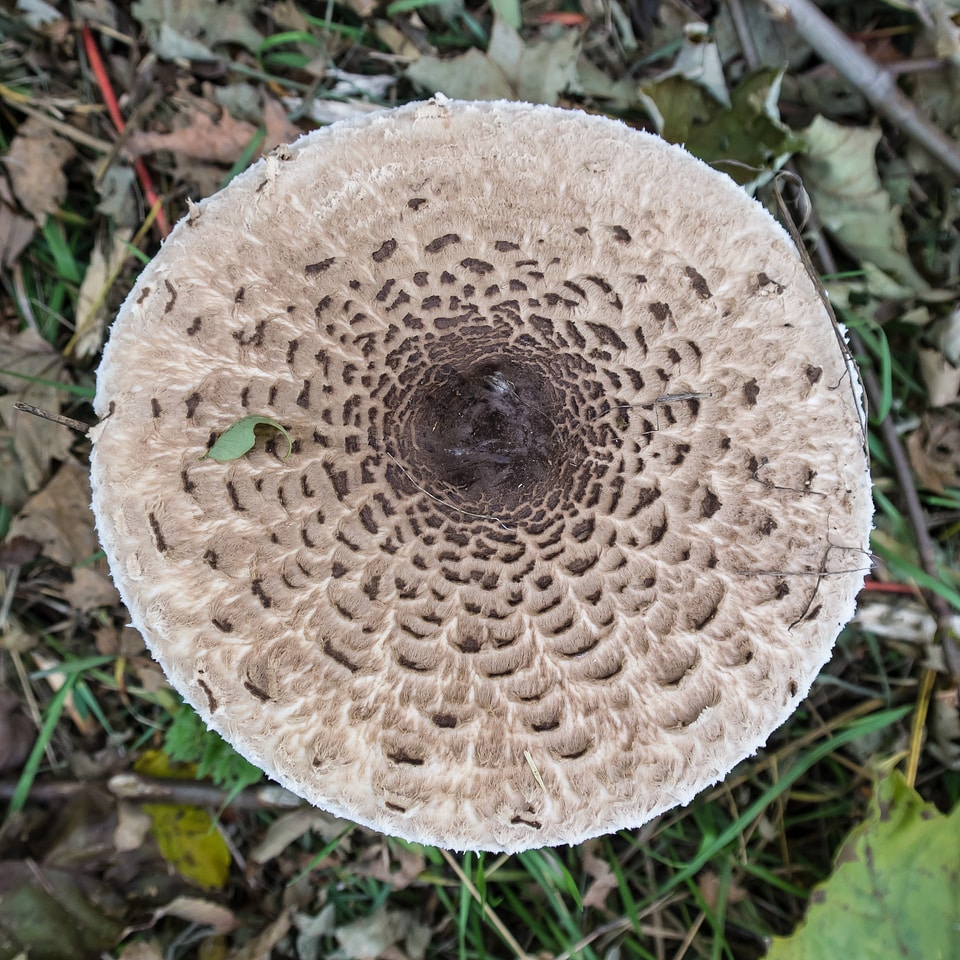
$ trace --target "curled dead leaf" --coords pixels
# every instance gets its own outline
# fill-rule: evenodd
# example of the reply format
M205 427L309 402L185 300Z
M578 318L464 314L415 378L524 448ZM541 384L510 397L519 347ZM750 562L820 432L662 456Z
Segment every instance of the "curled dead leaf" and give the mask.
M87 561L99 548L92 515L89 508L90 492L88 473L77 463L68 460L62 464L57 472L41 491L29 499L11 523L9 537L24 537L41 544L42 554L67 567Z
M15 203L10 185L5 178L0 177L0 269L9 270L16 264L22 252L32 241L36 228L34 221L17 212Z
M583 897L583 906L604 909L607 896L617 887L617 880L608 862L597 856L593 851L595 844L589 844L585 850L583 860L584 871L592 878Z
M699 875L697 883L704 901L711 910L716 910L721 898L721 878L714 871L706 870ZM748 892L734 882L730 882L725 893L725 902L729 905L741 902L748 896Z
M72 580L63 587L63 596L74 610L82 612L120 604L120 597L109 576L95 569L84 566L77 566L72 569Z
M210 927L217 933L230 933L240 924L233 912L227 908L211 901L195 897L179 896L154 913L154 922L166 916L173 916L197 924Z
M147 131L138 131L131 134L126 143L126 152L133 157L165 150L179 156L216 162L227 165L232 164L247 146L256 133L256 128L246 121L234 119L228 111L221 111L215 120L218 109L211 105L208 111L195 106L190 113L179 118L180 127L166 133Z
M34 330L26 329L14 335L0 330L0 386L8 392L0 398L0 417L2 423L0 448L13 455L8 465L0 454L0 496L5 504L15 510L23 501L22 491L33 493L41 487L48 477L52 462L66 459L75 437L68 428L16 410L15 404L20 401L27 402L52 413L60 413L65 393L49 383L69 381L63 370L63 357ZM2 437L4 430L9 433L10 438ZM43 379L46 384L29 378Z
M418 880L426 865L423 855L412 849L383 840L367 849L359 859L356 868L359 875L372 877L380 882L388 884L395 890L403 889Z
M0 545L0 565L20 566L31 563L41 553L41 544L24 536L15 536Z
M960 414L954 409L943 409L923 415L920 426L907 439L907 446L910 462L922 486L937 493L943 493L946 487L960 487Z
M38 119L30 118L21 125L11 143L5 160L15 197L41 226L48 215L56 211L65 198L67 190L67 180L63 167L76 153L72 144L52 131L50 127Z

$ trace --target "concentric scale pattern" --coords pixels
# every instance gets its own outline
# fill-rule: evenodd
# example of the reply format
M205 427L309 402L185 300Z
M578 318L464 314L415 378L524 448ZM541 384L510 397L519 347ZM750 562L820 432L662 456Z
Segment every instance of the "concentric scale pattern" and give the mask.
M730 181L658 139L596 117L522 105L431 102L321 131L253 168L182 221L121 310L99 375L93 473L99 530L132 617L178 689L239 750L313 803L393 834L452 847L515 850L631 827L692 796L758 747L805 694L851 610L866 564L870 496L855 376L813 288L782 230ZM228 463L201 458L221 433L254 413L283 424L294 443L266 430L250 455Z

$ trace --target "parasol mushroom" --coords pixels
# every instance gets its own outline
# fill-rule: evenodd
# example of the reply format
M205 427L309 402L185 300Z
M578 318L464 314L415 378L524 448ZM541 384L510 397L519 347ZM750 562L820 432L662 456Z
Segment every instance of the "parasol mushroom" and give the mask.
M872 508L856 372L789 237L731 181L676 147L605 118L519 103L463 103L437 99L321 129L256 165L186 215L119 311L98 375L92 470L97 527L130 616L177 689L239 752L311 803L387 833L451 848L515 851L634 827L691 798L761 746L803 699L853 608L864 575ZM282 425L290 440L266 427L249 454L224 462L203 454L247 416Z

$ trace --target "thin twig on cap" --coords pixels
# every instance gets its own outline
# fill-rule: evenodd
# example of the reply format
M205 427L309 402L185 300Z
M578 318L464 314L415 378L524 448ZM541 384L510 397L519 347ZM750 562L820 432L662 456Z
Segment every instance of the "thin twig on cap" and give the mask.
M23 402L16 402L14 406L17 410L67 427L78 432L85 434L89 431L90 425L81 421L48 411L30 404Z

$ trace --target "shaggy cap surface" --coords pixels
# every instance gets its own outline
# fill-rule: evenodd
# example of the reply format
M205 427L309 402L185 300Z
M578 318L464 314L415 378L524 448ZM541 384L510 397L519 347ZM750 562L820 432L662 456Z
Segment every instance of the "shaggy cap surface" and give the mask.
M144 273L119 313L98 376L93 457L94 508L102 541L131 617L177 689L240 752L288 787L320 807L391 834L457 849L515 850L582 839L639 824L695 795L757 749L803 698L853 609L866 561L872 508L856 375L786 233L730 180L662 140L606 119L522 104L435 101L321 129L257 165L191 211ZM250 415L268 416L290 431L292 453L280 435L261 437L251 453L229 463L200 458L223 432Z

